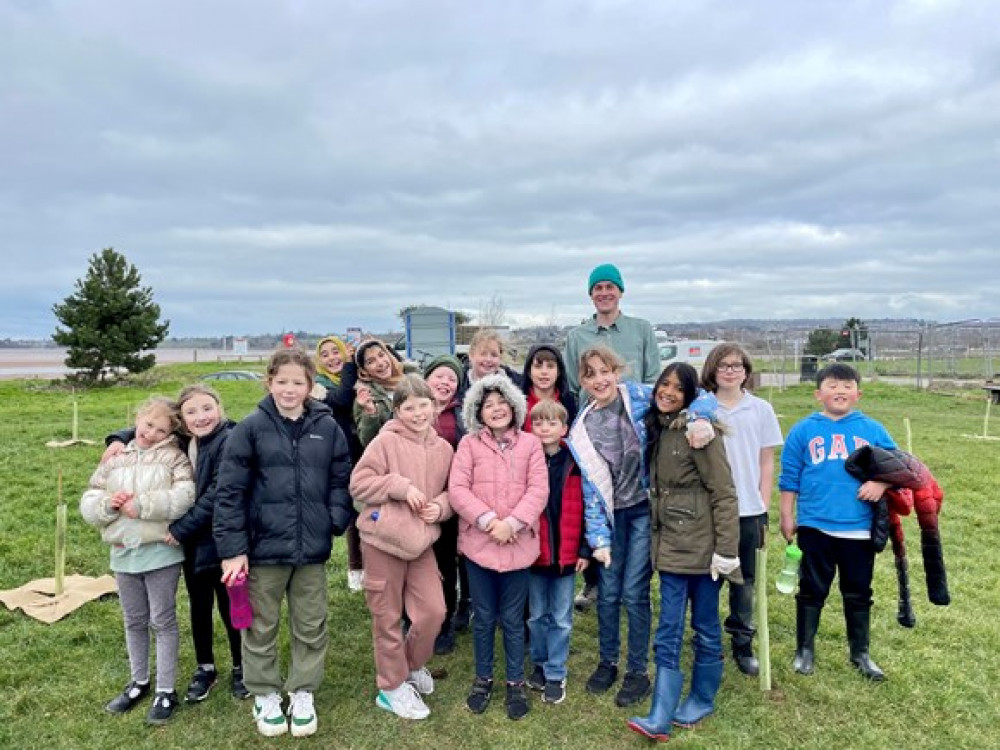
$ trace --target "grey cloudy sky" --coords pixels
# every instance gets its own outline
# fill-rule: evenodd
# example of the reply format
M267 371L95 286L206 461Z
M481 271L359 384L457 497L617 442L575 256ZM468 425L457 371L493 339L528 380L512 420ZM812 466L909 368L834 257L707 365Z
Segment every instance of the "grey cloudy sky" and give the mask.
M341 330L356 324L380 332L399 325L394 313L405 304L441 304L472 312L499 293L514 324L577 321L592 310L584 287L592 265L617 262L627 281L623 309L662 322L748 317L917 317L943 321L1000 315L1000 5L989 0L629 1L307 0L276 2L173 0L169 2L0 0L0 240L6 273L0 274L0 337L46 337L57 325L50 306L70 293L94 252L112 245L138 266L177 335Z

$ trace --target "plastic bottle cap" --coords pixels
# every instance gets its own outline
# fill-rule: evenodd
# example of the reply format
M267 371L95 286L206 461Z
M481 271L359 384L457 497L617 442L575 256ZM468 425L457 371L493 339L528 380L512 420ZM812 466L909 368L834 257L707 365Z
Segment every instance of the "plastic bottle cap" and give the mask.
M789 543L786 548L785 553L787 557L797 560L801 560L803 553L800 547L793 543Z

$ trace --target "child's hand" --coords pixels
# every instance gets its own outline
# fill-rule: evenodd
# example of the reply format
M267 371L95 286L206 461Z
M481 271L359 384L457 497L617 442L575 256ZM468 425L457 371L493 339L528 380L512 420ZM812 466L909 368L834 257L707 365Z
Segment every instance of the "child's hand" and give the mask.
M106 463L107 461L123 452L125 448L125 444L115 439L112 443L107 446L100 459L101 464Z
M439 519L441 514L441 506L430 503L426 503L417 513L421 520L428 524L436 523Z
M316 400L322 401L326 398L327 392L327 388L319 383L315 383L313 387L310 392L310 396Z
M425 494L415 486L411 485L407 490L406 501L412 511L418 513L425 508L427 502Z
M704 419L698 419L687 423L686 433L689 444L692 449L698 449L703 448L709 444L714 438L716 433L710 422Z
M376 413L376 409L371 389L367 385L360 384L356 386L356 401L361 407L364 412L370 416Z
M794 539L797 528L794 517L790 515L782 514L780 520L780 531L787 543L791 543Z
M231 585L239 574L248 572L248 559L247 555L240 555L235 557L226 559L222 561L222 575L221 579L224 584Z
M170 546L178 546L180 544L172 534L168 531L165 536L163 542Z
M713 581L718 580L719 576L728 576L734 573L740 566L740 561L738 557L725 557L713 552L710 565L710 573Z
M586 558L579 558L575 566L575 572L580 573L586 570L589 566L589 560Z
M137 519L139 516L139 510L136 504L133 496L129 493L129 497L126 501L120 508L120 512L127 517L133 519Z
M493 524L489 533L492 539L499 544L505 544L511 541L514 536L513 527L506 521L496 520L496 523Z
M110 506L113 510L120 510L123 505L132 497L132 494L124 490L120 490L112 494L109 502Z
M892 486L892 484L871 480L862 484L858 491L857 495L858 499L867 502L876 502L881 499L886 490Z
M595 560L603 564L606 568L610 567L612 560L610 547L601 547L595 550L594 550L592 555Z

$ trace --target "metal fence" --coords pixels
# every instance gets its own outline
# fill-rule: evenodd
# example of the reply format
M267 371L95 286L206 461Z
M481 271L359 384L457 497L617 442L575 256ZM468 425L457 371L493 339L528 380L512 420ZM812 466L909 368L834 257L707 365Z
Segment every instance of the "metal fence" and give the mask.
M852 362L866 379L875 379L923 387L944 383L969 384L994 380L1000 365L1000 319L977 319L940 324L915 324L911 326L868 324L867 357ZM714 338L739 342L755 360L758 369L773 383L786 386L797 382L809 368L803 352L813 327L776 327L766 330L734 329L716 329L713 333Z

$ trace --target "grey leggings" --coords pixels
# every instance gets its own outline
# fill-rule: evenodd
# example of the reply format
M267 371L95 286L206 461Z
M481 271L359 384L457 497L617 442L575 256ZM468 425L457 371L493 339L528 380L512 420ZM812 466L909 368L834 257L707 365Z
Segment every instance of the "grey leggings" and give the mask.
M179 631L176 615L176 594L182 565L178 563L167 567L143 573L125 573L119 572L115 573L124 619L126 643L131 671L131 679L138 682L149 681L150 627L154 630L156 645L156 692L169 692L174 690L179 644Z

